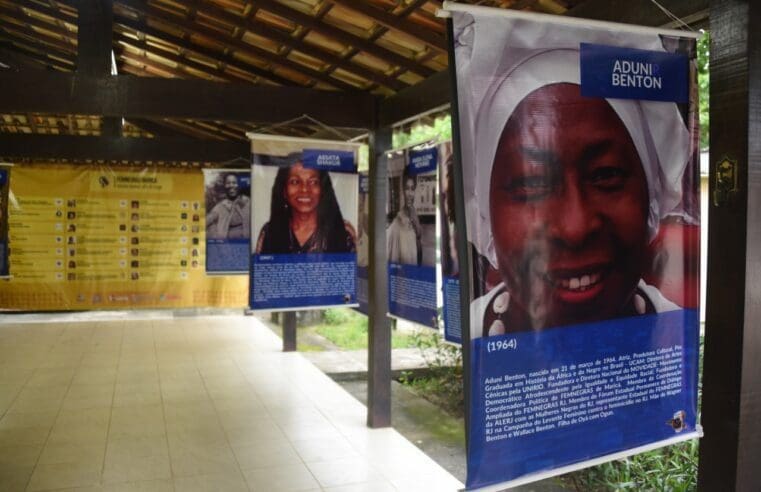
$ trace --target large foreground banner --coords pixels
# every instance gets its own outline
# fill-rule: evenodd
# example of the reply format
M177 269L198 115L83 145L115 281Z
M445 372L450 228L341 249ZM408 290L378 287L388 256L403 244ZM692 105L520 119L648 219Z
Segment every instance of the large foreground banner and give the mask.
M8 205L9 193L10 171L10 166L6 165L0 164L0 278L9 276L8 247Z
M248 274L249 270L250 231L251 221L250 186L250 170L243 171L227 169L204 169L204 180L206 220L205 224L206 234L206 274Z
M181 170L152 167L111 167L76 165L25 164L14 167L8 214L11 279L0 283L0 309L50 310L133 308L242 307L246 305L247 277L207 277L204 271L205 239L203 176L200 170Z
M252 243L250 305L252 309L277 310L321 308L332 306L357 306L356 290L358 186L357 171L359 144L321 140L312 140L250 134L253 158L252 172L253 196L252 233L256 239Z
M467 236L472 252L469 358L468 487L510 486L698 436L697 407L698 351L698 207L695 40L674 33L595 23L569 23L551 16L511 15L502 10L452 6L460 133Z
M389 175L386 236L387 244L389 313L395 317L438 329L436 278L436 221L437 171L439 160L439 148L434 145L423 145L405 149L395 150L388 153L388 171Z

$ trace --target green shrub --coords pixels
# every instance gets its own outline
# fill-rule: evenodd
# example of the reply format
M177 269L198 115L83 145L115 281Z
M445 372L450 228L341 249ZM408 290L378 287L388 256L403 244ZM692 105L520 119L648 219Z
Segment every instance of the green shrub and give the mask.
M324 320L326 324L331 325L337 325L349 322L354 318L365 318L357 314L347 308L332 308L325 310L324 315Z
M408 386L425 398L441 407L450 413L459 417L464 415L464 405L462 351L459 346L444 342L439 334L434 331L416 331L409 335L414 346L419 349L430 371L426 377L413 377L411 373L405 373L399 381Z

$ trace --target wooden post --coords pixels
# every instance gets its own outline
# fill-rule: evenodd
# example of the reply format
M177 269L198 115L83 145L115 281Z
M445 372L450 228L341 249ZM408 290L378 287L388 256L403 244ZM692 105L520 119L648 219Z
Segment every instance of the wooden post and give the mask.
M110 76L112 65L113 8L113 2L109 0L90 0L81 4L78 9L78 27L77 74L97 76ZM101 136L117 137L121 135L121 117L102 117L101 122Z
M758 28L761 23L761 5L751 0L712 0L710 13L711 47L710 184L708 273L702 418L705 434L700 446L698 488L705 491L722 490L750 491L759 489L761 477L758 454L761 449L761 306L761 140L761 34ZM736 162L737 190L734 194L717 193L717 168L723 161L725 170Z
M387 127L372 132L370 137L369 204L369 223L368 227L369 245L368 277L368 386L367 425L372 428L387 427L391 425L391 332L387 315L388 305L388 291L387 258L385 228L386 224L387 168L386 151L391 148L391 129Z
M287 311L282 313L282 321L283 319L282 329L283 351L286 352L292 352L297 350L297 326L296 311Z

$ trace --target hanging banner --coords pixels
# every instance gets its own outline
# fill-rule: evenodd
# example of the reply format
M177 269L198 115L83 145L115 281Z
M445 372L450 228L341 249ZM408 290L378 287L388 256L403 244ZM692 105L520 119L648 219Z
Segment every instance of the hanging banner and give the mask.
M445 340L454 343L460 344L462 340L460 309L460 292L459 267L456 240L455 215L455 201L452 142L448 141L440 144L438 148L441 161L439 169L439 221L441 232L440 242L441 248L441 284L443 304L443 319Z
M697 421L699 242L697 94L694 39L670 32L591 22L570 22L551 16L512 14L500 9L468 8L445 2L453 17L464 205L473 277L470 281L469 348L468 488L502 489L698 436L702 433Z
M250 186L251 176L250 171L244 171L227 169L204 169L204 180L206 220L206 274L248 274L249 270L250 233L251 221Z
M11 280L0 283L0 309L33 310L66 310L132 308L240 307L246 306L247 278L222 277L210 278L204 274L205 240L205 218L202 189L203 177L201 171L157 168L30 164L13 167L8 214Z
M0 163L0 278L9 277L8 244L8 202L9 198L10 166Z
M314 309L335 306L357 306L356 288L358 184L357 171L359 144L250 134L253 155L252 180L254 189L253 196L252 231L256 240L252 242L250 305L251 309L270 310Z
M364 314L368 314L368 271L369 249L368 225L369 223L369 188L370 182L368 173L359 173L358 201L359 200L358 212L357 261L357 272L356 287L358 307L357 310Z
M439 160L438 147L429 145L388 152L389 181L388 190L386 238L387 240L389 315L433 328L438 329L436 275L436 187L437 183L436 172Z

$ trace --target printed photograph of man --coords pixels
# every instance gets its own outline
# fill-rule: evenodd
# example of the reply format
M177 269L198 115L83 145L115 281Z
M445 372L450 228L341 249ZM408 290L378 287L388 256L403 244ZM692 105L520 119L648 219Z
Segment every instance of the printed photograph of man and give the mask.
M402 157L393 161L395 165L390 163L388 222L386 233L388 262L392 263L427 266L436 266L436 240L435 236L436 210L432 206L436 192L436 173L414 174L406 162L406 151Z
M208 239L245 239L250 238L251 217L250 190L250 177L248 172L228 171L222 171L206 174L206 205L208 212L206 216L206 230Z

